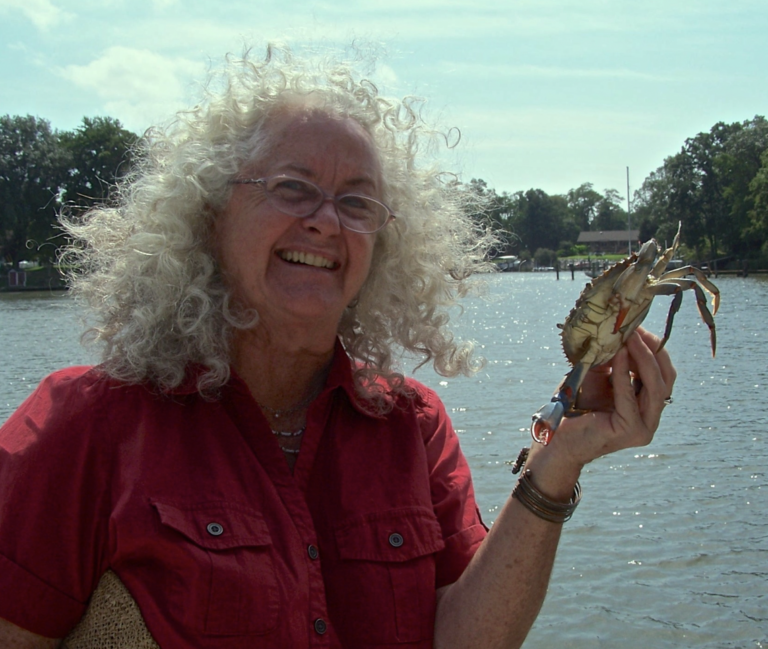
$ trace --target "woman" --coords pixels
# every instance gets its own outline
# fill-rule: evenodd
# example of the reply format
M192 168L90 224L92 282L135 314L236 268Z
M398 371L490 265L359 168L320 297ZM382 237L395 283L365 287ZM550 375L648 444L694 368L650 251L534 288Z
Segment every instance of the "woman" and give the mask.
M580 469L597 456L650 441L676 376L666 352L653 355L659 340L644 331L633 336L608 369L594 372L585 386L583 405L601 410L565 421L551 444L531 449L522 482L488 533L478 514L468 469L444 409L433 392L393 371L394 348L420 354L447 377L474 370L470 348L453 342L445 310L466 290L469 275L482 269L491 238L474 228L464 209L476 197L417 164L417 151L432 137L413 102L386 100L342 65L312 66L270 49L265 60L232 62L222 87L164 131L149 132L140 166L122 186L116 206L97 210L68 230L84 243L72 252L83 271L73 289L96 313L91 335L104 345L103 363L95 368L71 368L48 377L0 433L0 645L55 647L100 600L107 578L128 590L150 637L162 647L294 647L317 646L509 647L521 645L543 601L562 523L572 513ZM635 373L644 385L636 396L630 378Z

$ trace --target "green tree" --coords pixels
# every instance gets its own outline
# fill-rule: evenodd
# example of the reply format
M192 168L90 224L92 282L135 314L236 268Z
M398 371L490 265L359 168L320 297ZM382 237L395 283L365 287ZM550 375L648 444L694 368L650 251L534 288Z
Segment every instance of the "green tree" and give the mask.
M625 230L627 226L627 215L625 210L621 206L622 198L616 189L608 189L604 194L596 206L596 214L592 224L592 230L599 231Z
M717 123L709 131L687 139L680 152L665 159L663 166L650 175L636 195L637 212L641 221L641 234L644 238L654 228L658 239L671 239L679 221L683 224L682 240L686 245L713 259L725 255L741 255L760 247L761 241L750 234L754 234L754 207L755 195L752 183L762 165L761 156L768 146L768 122L758 115L752 120L733 124Z
M762 254L768 254L768 149L761 156L761 166L750 183L749 189L752 207L749 214L750 223L746 234L760 245Z
M669 170L666 165L652 172L645 180L640 188L636 190L633 199L632 225L640 230L640 240L645 241L655 236L661 224L670 222L670 196L672 180Z
M63 198L69 209L87 209L106 200L117 179L128 171L131 163L131 151L138 139L137 135L123 128L118 120L108 117L84 118L81 126L74 131L63 133L61 137L62 146L69 152L70 168L68 176L64 184Z
M719 229L723 247L730 253L743 256L759 248L760 242L750 234L751 216L754 206L754 199L750 185L762 168L762 154L768 149L768 121L758 115L752 120L741 123L724 143L723 150L716 158L714 162L715 171L719 178L722 195L723 209L726 215Z
M471 209L473 218L483 227L490 226L499 237L500 245L497 251L499 255L511 254L515 246L515 237L512 224L513 200L507 193L498 194L493 188L489 188L486 182L481 179L472 179L469 184L472 195L478 199L478 204Z
M52 130L49 121L28 115L24 117L6 115L0 118L0 242L3 257L14 266L26 258L51 258L55 253L55 247L52 242L57 233L55 229L56 214L60 204L60 190L64 173L68 166L66 153L59 144L57 133Z
M557 252L553 250L542 248L538 248L535 252L533 256L537 267L554 267L557 262Z
M519 238L520 248L534 251L540 248L557 249L561 241L574 241L578 234L578 227L571 217L568 207L567 199L563 196L549 196L541 189L531 189L525 192L518 192L511 197L512 205L511 226L515 235Z
M577 224L579 231L590 231L592 222L596 219L598 212L598 206L603 199L600 193L594 190L592 183L584 183L576 189L571 189L566 196L568 207L571 213L573 221Z

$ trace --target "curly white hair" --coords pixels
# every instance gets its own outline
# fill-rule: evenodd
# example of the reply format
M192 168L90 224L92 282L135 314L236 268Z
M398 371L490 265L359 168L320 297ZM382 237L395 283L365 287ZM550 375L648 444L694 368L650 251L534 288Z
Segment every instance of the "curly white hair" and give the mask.
M480 198L452 176L419 164L422 153L444 135L427 125L421 114L422 100L410 97L398 100L381 97L374 83L357 77L352 66L332 58L302 59L286 48L270 47L260 60L249 54L228 60L223 70L211 78L202 103L181 113L166 127L149 129L140 142L133 170L118 183L112 204L93 209L82 218L62 217L63 226L75 241L64 254L75 271L70 278L73 293L88 304L93 320L84 337L103 343L103 368L113 377L132 383L146 382L163 391L181 385L191 365L200 366L197 388L211 394L230 379L230 343L235 328L253 326L259 314L237 310L211 247L212 222L230 198L231 181L243 167L268 149L269 116L296 101L306 101L329 114L355 120L371 135L382 165L384 185L383 199L399 217L378 233L370 274L356 302L345 311L337 332L345 348L358 365L357 378L361 390L382 376L393 390L402 385L402 376L395 371L395 359L403 350L433 364L437 372L448 377L475 370L471 343L457 343L448 328L448 310L465 291L474 273L489 269L486 255L495 242L492 234L469 216L469 206L477 206Z

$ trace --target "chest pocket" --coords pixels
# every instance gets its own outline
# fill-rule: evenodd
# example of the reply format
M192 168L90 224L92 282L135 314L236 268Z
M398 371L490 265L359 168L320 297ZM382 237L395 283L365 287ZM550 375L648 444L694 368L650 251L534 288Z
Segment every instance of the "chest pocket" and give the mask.
M335 613L344 617L344 627L349 635L346 642L355 646L384 645L428 640L433 637L435 608L435 554L445 547L440 528L433 511L425 508L411 507L378 512L347 521L335 528L334 533L339 560L334 569L336 585L333 599L337 604Z
M271 535L261 513L246 506L221 501L186 505L172 504L152 501L168 539L176 540L178 548L173 576L181 609L176 613L202 635L221 635L228 636L265 634L275 629L278 621L279 591L273 560Z

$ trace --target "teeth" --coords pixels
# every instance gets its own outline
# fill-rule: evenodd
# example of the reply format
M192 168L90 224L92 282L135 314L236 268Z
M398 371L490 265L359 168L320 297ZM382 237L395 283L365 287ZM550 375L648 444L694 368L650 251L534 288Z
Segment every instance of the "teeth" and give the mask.
M287 261L308 265L321 268L331 268L335 265L331 261L324 257L315 254L293 251L285 251L280 253L281 258Z

